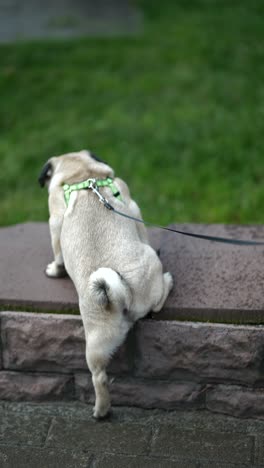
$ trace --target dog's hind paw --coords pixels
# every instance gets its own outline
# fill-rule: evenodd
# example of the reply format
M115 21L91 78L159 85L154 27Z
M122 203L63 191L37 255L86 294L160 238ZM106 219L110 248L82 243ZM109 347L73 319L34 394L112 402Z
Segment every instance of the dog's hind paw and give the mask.
M65 277L67 274L64 265L58 265L54 260L53 262L47 265L45 272L48 277L58 278L61 277Z
M162 308L173 286L173 278L170 272L167 272L163 274L163 290L162 295L159 302L152 308L152 312L159 312Z
M164 280L167 284L168 290L169 293L173 287L174 283L173 277L171 273L170 272L166 272L165 274L164 272Z
M99 409L95 407L94 408L93 413L93 417L98 420L108 418L110 416L111 412L111 406L109 405L106 407L102 407L104 408Z

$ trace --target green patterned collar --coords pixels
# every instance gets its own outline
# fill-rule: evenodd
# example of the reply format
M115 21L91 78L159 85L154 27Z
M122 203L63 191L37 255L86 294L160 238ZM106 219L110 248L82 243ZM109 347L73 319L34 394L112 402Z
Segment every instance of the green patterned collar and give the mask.
M75 191L92 188L94 185L99 188L100 187L108 187L111 189L114 196L121 201L123 201L120 193L118 189L113 182L112 178L109 177L105 179L88 179L82 182L75 184L64 184L63 186L65 201L67 206L68 206L71 193Z

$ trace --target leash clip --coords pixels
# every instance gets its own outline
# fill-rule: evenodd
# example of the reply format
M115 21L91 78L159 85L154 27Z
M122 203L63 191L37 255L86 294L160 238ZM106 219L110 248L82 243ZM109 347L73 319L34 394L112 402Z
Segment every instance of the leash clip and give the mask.
M96 181L96 179L90 179L88 188L92 190L94 194L95 193L98 196L99 200L107 209L112 210L113 208L110 204L107 199L100 194Z

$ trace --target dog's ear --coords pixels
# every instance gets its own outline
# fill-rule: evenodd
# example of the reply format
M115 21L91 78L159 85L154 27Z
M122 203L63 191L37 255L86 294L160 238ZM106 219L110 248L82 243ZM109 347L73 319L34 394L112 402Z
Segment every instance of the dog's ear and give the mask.
M89 154L92 158L93 159L98 162L100 162L104 164L107 164L105 161L93 153L90 152Z
M114 172L112 168L104 161L93 153L89 151L85 150L84 150L80 153L83 153L87 159L88 167L89 170L94 173L101 177L114 177Z
M47 162L43 167L38 178L38 181L41 187L44 187L47 181L49 181L52 175L52 173L53 171L51 162Z

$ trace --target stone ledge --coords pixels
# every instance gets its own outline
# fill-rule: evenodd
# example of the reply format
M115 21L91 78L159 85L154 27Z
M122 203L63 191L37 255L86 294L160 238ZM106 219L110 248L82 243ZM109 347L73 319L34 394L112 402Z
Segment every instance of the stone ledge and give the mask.
M238 417L264 419L264 387L260 388L251 388L233 385L217 385L209 388L206 394L206 410L227 414Z
M194 382L170 381L131 378L123 378L119 377L113 379L110 386L112 403L117 406L134 406L149 409L157 408L166 410L178 408L187 409L204 409L205 407L206 388ZM75 380L76 396L78 400L87 403L94 403L94 392L90 376L86 374L75 374Z
M264 302L263 298L264 278L263 260L264 251L262 247L246 247L234 246L193 239L154 229L149 229L151 243L155 249L160 251L160 256L165 270L171 271L175 279L175 286L166 303L162 312L153 316L154 320L181 320L255 324L264 323ZM56 280L47 278L44 273L45 266L52 260L49 231L47 223L28 223L0 229L0 242L1 246L0 257L1 268L0 273L0 307L7 310L11 308L55 312L78 312L78 299L73 285L69 278ZM219 225L195 225L173 225L178 229L213 235L246 239L264 239L264 226L243 227Z
M40 314L17 312L2 312L0 315L3 363L4 369L23 371L42 371L52 372L69 373L73 370L86 370L87 366L85 360L85 342L83 326L80 317L70 315Z
M152 320L142 321L137 324L137 354L135 366L135 376L161 379L171 378L192 380L198 382L225 382L238 383L254 385L264 383L264 348L263 344L264 332L264 326L255 326L194 323L188 322L173 322L165 321L157 323Z
M242 417L264 418L263 402L264 378L264 325L244 325L264 323L264 305L263 298L264 272L261 260L264 254L262 248L228 246L195 240L153 229L149 231L152 246L158 250L165 269L174 273L175 287L169 297L162 312L154 315L153 319L139 321L129 335L126 342L114 357L108 368L110 379L114 378L111 390L112 402L117 405L133 405L145 408L172 409L178 407L190 409L206 409ZM92 402L95 397L85 360L85 344L83 328L80 316L72 315L52 314L47 312L78 311L78 299L70 279L51 280L44 275L45 266L52 258L48 226L44 223L29 223L0 230L1 251L0 292L0 399L39 401L65 399ZM243 228L227 226L177 225L175 228L221 236L254 239L264 238L264 226ZM47 313L8 312L7 304L20 309L24 306L30 309ZM215 321L245 323L241 325L222 324Z
M244 417L264 418L264 326L256 326L213 324L144 320L137 323L123 346L114 357L108 369L111 383L111 397L114 405L132 405L144 408L154 408L171 409L175 408L202 409ZM85 344L81 317L68 315L3 312L0 315L0 346L3 356L3 367L0 371L0 399L40 401L64 399L69 400L75 399L90 403L94 402L94 393L89 373L84 358Z
M264 326L255 326L214 324L168 321L157 322L149 319L138 322L128 336L125 344L118 350L109 367L108 372L115 375L129 375L141 379L188 381L200 383L225 383L260 386L264 384ZM7 370L29 372L56 372L67 374L82 372L86 373L87 369L85 358L85 342L82 322L80 316L49 314L40 314L16 312L0 312L0 318L3 368Z
M74 392L73 377L57 373L58 374L46 373L32 373L8 371L2 370L0 373L0 399L14 401L45 401L68 400L74 398Z
M81 371L87 372L87 366L85 358L85 339L81 316L15 312L1 312L0 317L1 335L3 362L3 369L27 372L27 371L34 372L38 371L49 372L57 372L64 374ZM125 345L121 347L109 367L109 371L117 374L130 372L133 365L130 351L131 343L130 336L134 333L132 332L128 337Z

